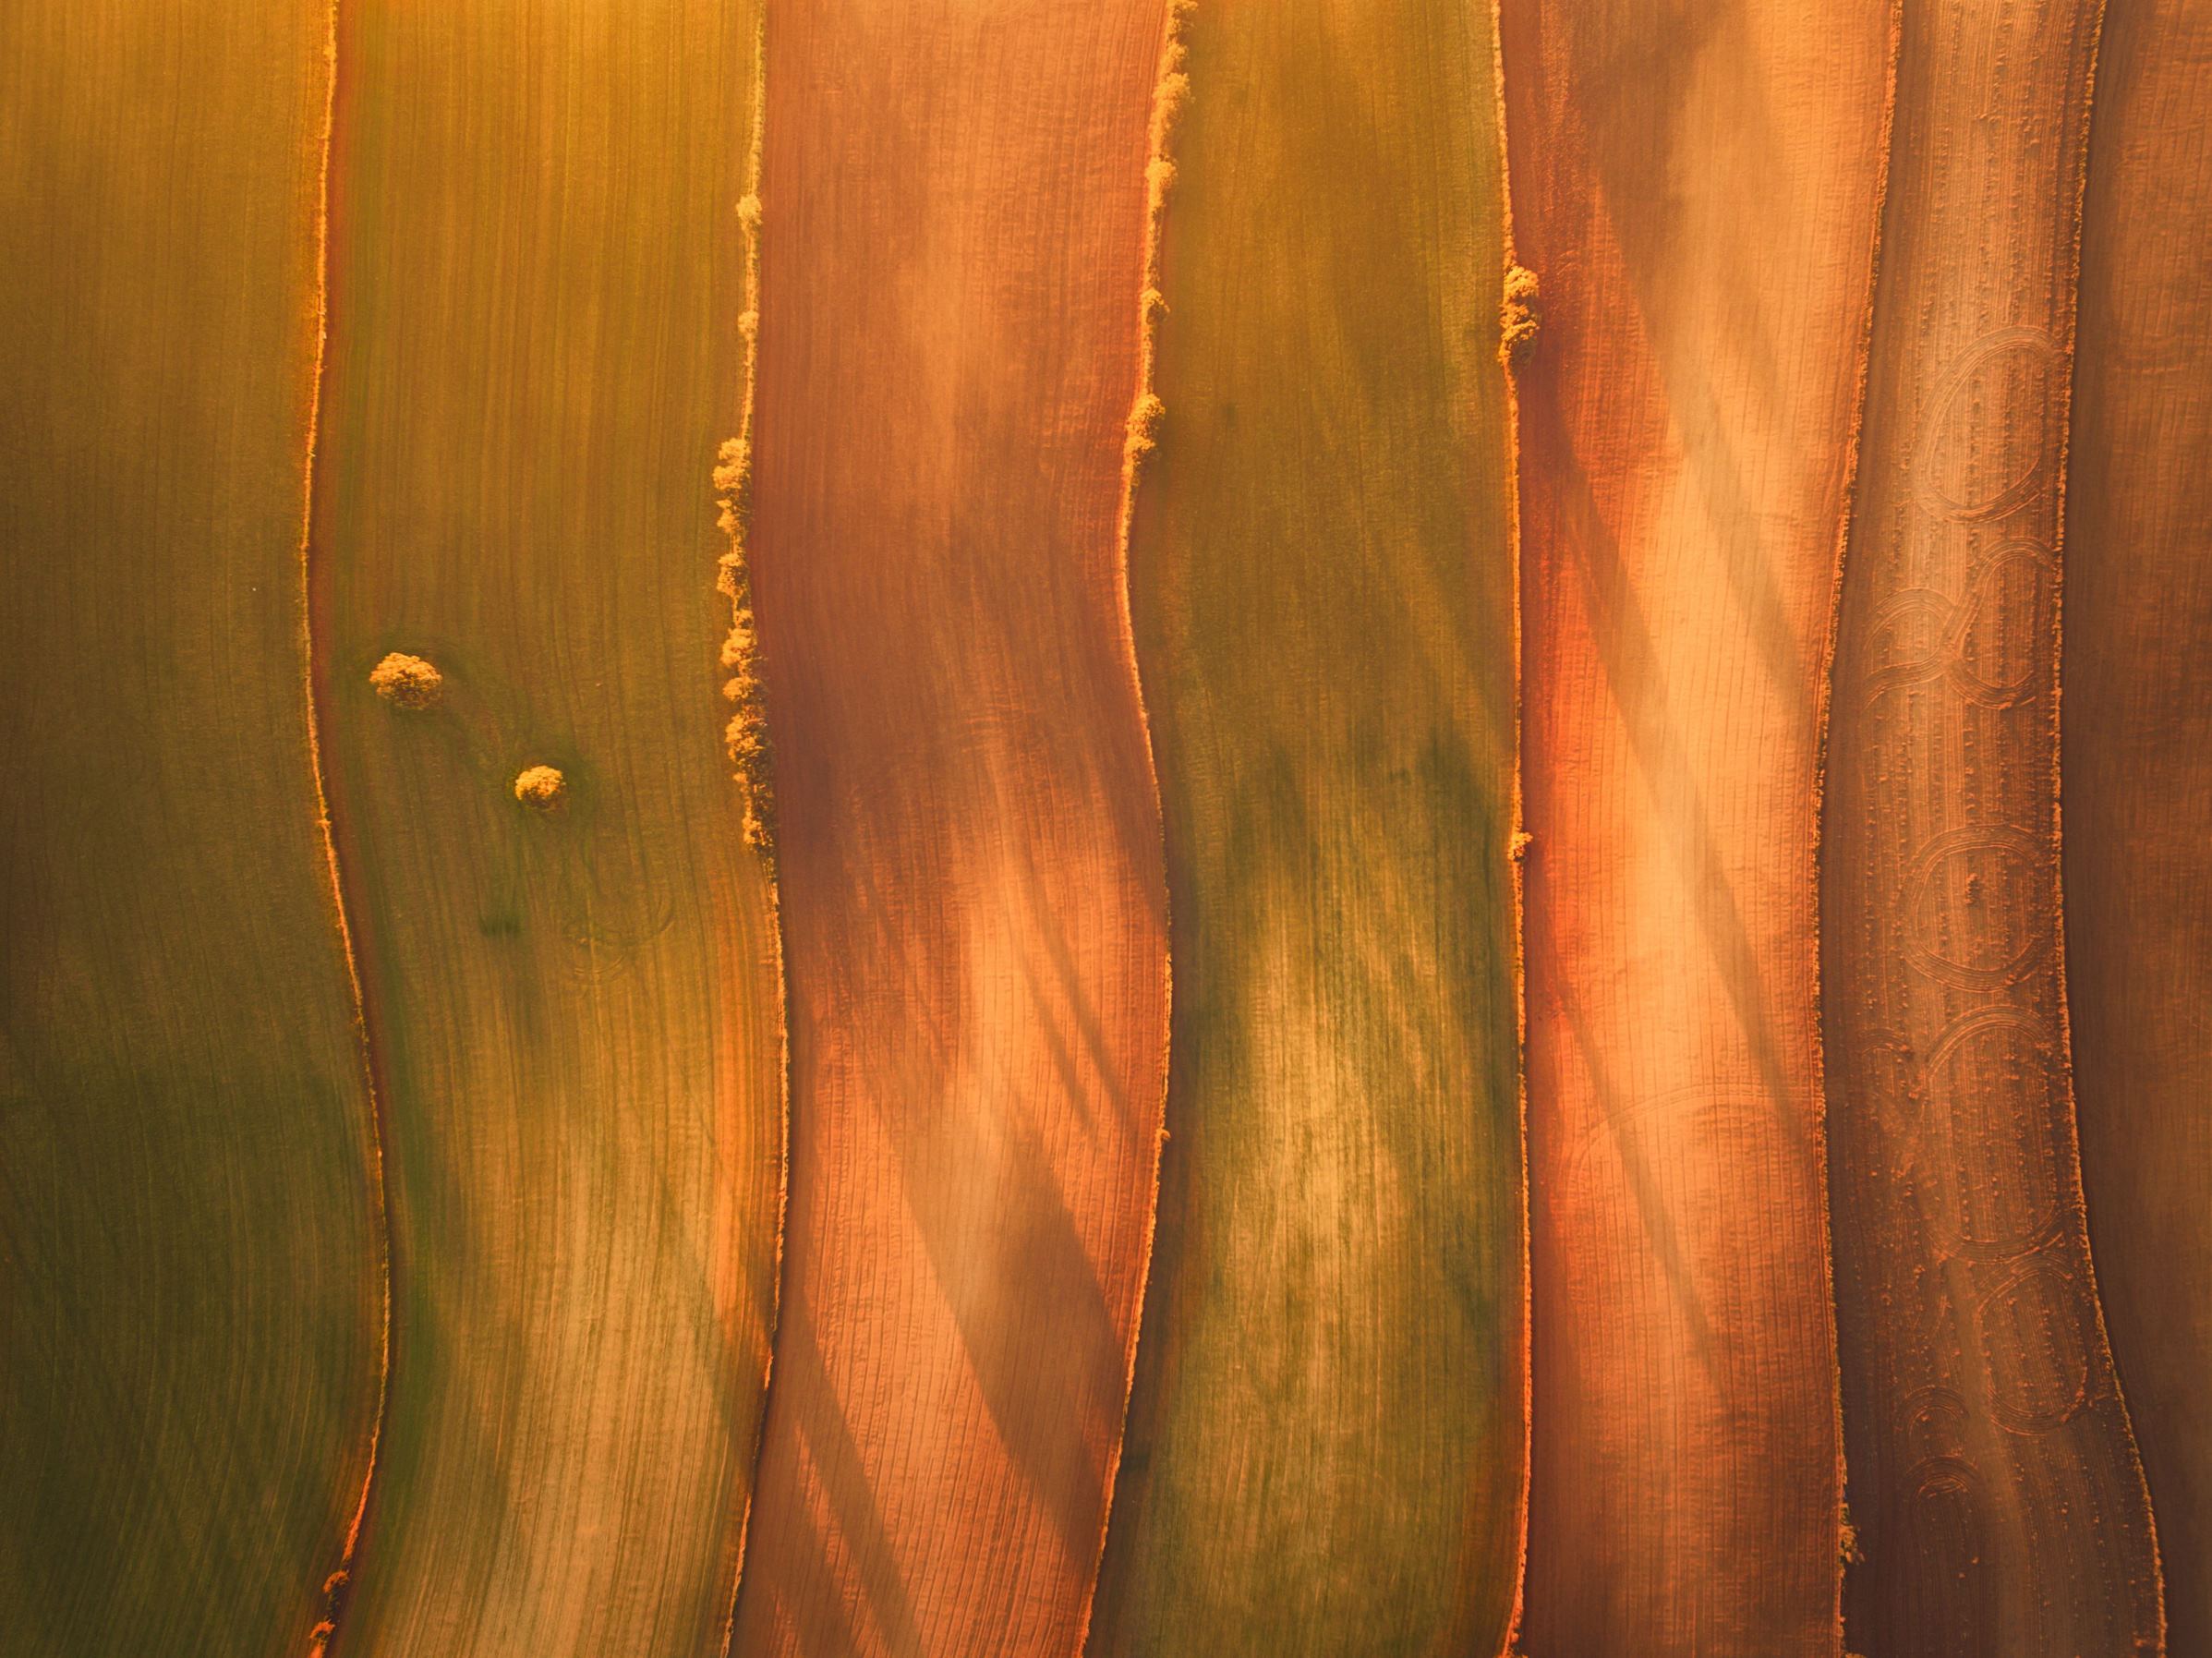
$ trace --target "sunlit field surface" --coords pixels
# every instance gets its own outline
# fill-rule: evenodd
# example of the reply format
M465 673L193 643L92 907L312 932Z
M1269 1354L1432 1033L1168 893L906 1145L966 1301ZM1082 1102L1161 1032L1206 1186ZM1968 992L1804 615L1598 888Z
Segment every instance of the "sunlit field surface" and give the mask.
M0 1658L2212 1658L2212 6L2204 0L14 0L0 8Z

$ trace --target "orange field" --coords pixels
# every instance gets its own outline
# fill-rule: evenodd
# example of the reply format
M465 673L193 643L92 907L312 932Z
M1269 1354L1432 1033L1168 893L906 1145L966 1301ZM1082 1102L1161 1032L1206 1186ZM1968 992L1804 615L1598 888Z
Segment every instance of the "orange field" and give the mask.
M11 0L0 25L0 1658L2212 1658L2212 5L2206 0Z

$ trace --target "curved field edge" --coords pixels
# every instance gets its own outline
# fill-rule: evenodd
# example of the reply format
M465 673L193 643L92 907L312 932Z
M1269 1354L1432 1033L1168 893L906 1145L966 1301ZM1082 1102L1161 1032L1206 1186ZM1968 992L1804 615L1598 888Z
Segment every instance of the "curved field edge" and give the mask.
M2205 1102L2212 1038L2203 1014L2212 986L2212 304L2202 263L2212 215L2212 12L2178 0L2108 0L2098 56L2085 202L2063 575L2061 796L2067 994L2088 1229L2115 1361L2143 1457L2162 1560L2169 1650L2179 1658L2212 1653L2212 1427L2201 1401L2212 1345L2212 1121Z
M735 707L724 730L724 745L742 805L743 840L760 857L767 886L768 947L772 950L776 1030L777 1186L761 1366L761 1405L747 1450L744 1497L729 1567L730 1593L720 1648L726 1658L734 1647L737 1612L774 1362L789 1196L790 1039L780 896L776 889L772 747L755 619L752 608L747 538L751 514L752 451L761 304L760 266L762 154L766 137L767 19L765 0L756 0L751 78L751 140L745 164L745 193L733 207L744 238L743 304L734 322L743 346L743 393L737 436L723 441L711 476L724 546L717 561L716 588L731 602L731 625L717 660L724 672L723 698Z
M1487 6L1419 0L1385 6L1196 6L1179 18L1164 68L1150 180L1162 229L1142 301L1149 371L1130 430L1136 481L1129 584L1164 801L1175 974L1175 1022L1157 1240L1129 1429L1089 1651L1151 1652L1165 1640L1223 1652L1504 1649L1517 1595L1526 1421L1514 858L1514 588L1498 297L1505 263L1492 21Z

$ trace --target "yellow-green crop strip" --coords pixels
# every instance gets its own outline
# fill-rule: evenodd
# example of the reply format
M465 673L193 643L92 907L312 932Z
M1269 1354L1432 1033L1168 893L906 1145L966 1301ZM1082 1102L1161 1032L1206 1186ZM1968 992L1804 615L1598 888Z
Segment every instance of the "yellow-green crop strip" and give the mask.
M724 546L709 478L719 442L743 426L747 248L734 206L748 189L758 9L689 0L617 0L446 7L343 0L332 173L331 309L314 527L331 793L383 1089L393 1269L390 1405L337 1653L576 1654L714 1652L724 1637L752 1478L773 1306L783 1129L780 1013L769 879L730 774L715 665L731 614L713 578Z
M1158 1228L1133 1401L1089 1649L1103 1654L1500 1651L1514 1616L1525 1484L1523 1202L1516 1002L1514 569L1499 312L1505 258L1491 13L1457 0L1297 0L1271 7L1198 7L1182 30L1188 86L1160 245L1148 416L1129 552L1132 611L1162 787L1172 912L1175 1026Z

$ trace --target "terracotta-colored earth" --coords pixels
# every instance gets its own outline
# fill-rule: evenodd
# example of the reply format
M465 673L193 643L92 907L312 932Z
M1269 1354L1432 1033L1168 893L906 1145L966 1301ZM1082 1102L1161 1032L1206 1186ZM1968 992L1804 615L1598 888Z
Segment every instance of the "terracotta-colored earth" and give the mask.
M792 1133L784 1306L735 1640L740 1652L1042 1653L1074 1648L1091 1596L1121 1428L1151 1224L1166 1057L1167 986L1160 827L1118 575L1122 428L1135 393L1148 115L1164 16L1153 0L994 9L835 0L780 15L770 38L752 574L772 731L790 993Z
M1541 326L1518 376L1523 551L1528 1055L1534 1399L1526 1641L1529 1652L1676 1658L1831 1658L1836 1650L1841 1463L1827 1271L1814 870L1824 669L1863 359L1888 86L1887 19L1867 7L1793 4L1556 6L1508 0L1502 21L1517 256L1541 282Z

